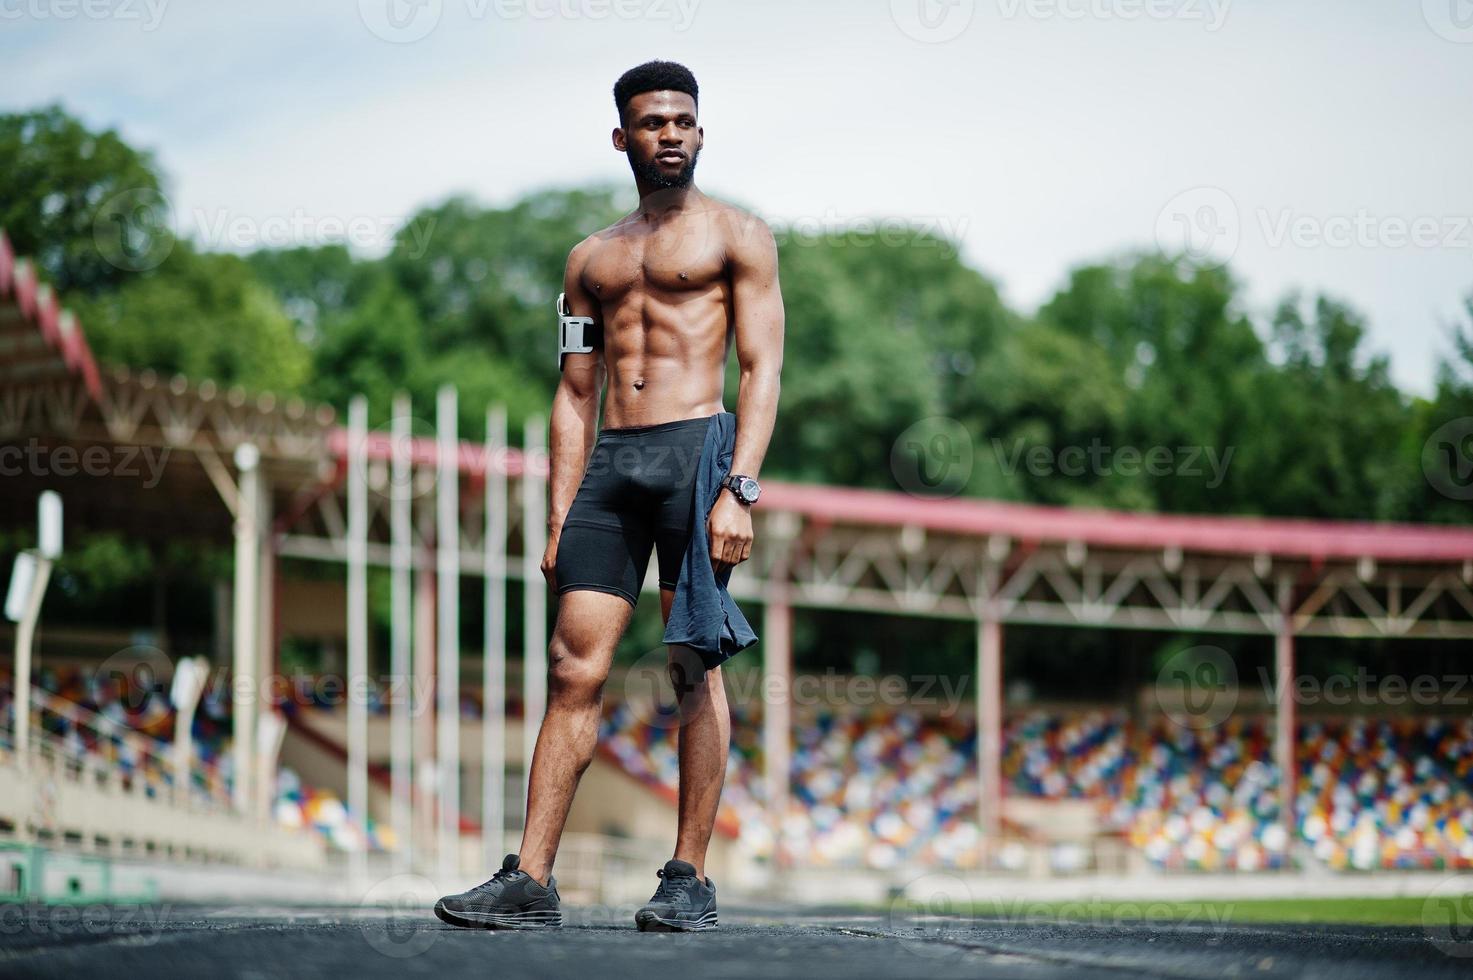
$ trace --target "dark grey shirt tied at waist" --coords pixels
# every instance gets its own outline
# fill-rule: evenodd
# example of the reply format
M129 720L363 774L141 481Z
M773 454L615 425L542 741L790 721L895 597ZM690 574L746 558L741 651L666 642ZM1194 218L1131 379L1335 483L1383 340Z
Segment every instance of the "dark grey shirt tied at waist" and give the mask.
M711 416L695 478L690 539L680 569L663 643L689 647L698 653L708 671L757 641L757 637L727 589L731 568L717 574L711 564L707 519L722 490L722 483L729 474L735 445L736 416L728 411Z

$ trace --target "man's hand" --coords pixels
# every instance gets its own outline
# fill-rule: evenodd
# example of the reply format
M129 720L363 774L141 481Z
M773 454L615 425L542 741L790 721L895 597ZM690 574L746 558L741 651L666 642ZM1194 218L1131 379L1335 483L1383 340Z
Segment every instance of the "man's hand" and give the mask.
M541 563L541 570L550 588L556 590L555 567L558 545L560 537L561 527L549 529L545 551Z
M723 489L708 518L708 532L712 567L718 574L748 559L750 555L754 535L750 509L737 500L730 491Z

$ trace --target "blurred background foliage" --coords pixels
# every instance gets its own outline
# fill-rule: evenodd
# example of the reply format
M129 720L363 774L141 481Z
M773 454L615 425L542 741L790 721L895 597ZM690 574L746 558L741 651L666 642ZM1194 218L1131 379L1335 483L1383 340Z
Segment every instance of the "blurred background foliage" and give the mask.
M1010 309L986 275L964 263L955 244L918 229L909 235L853 229L808 236L777 227L788 330L781 407L764 477L896 489L891 450L918 419L952 418L972 440L972 465L954 492L1009 500L1154 511L1467 523L1473 509L1437 491L1423 466L1456 467L1428 450L1430 435L1453 419L1473 416L1473 299L1463 323L1451 324L1435 390L1423 396L1397 390L1383 353L1367 349L1365 322L1355 310L1329 296L1289 295L1265 318L1252 313L1230 269L1198 268L1173 257L1146 252L1113 256L1067 272L1057 293L1034 312ZM480 438L487 404L505 403L515 432L526 417L546 414L557 381L552 310L569 248L633 207L632 192L606 187L545 190L499 208L456 197L422 209L399 230L387 255L362 257L337 244L224 254L187 240L172 241L158 266L134 273L104 261L94 240L94 220L109 199L136 190L167 193L167 182L152 155L129 146L113 131L92 132L59 107L0 117L0 225L77 312L99 359L301 396L344 410L352 393L369 395L373 425L387 421L394 392L410 392L421 418L431 417L435 388L450 381L461 390L462 437ZM1088 466L1073 476L1056 464L1071 449L1170 449L1172 472ZM120 542L99 542L81 574L115 584L149 565ZM872 626L837 620L823 625L824 647L871 659L878 641ZM1197 457L1195 477L1175 471L1189 449L1227 462L1218 480L1207 457ZM1030 469L1025 460L1041 446L1051 464ZM1051 655L1071 660L1069 644L1050 644ZM726 402L735 405L734 364Z

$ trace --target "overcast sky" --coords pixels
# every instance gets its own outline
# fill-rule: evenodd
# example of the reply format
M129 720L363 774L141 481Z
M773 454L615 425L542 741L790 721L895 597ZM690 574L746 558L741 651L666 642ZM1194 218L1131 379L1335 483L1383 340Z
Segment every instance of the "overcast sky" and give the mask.
M1030 311L1057 288L1072 265L1159 245L1231 261L1260 317L1288 290L1325 291L1349 301L1370 318L1372 348L1390 353L1398 382L1424 394L1473 278L1473 10L1470 0L488 0L254 0L0 0L0 107L11 111L59 101L93 126L112 126L159 157L177 222L209 247L230 248L331 237L351 221L353 239L372 252L376 228L390 229L420 206L459 192L496 204L541 187L628 179L627 164L608 145L615 119L609 87L623 69L654 56L684 61L700 79L706 143L697 178L706 191L744 203L770 219L812 229L863 219L909 219L963 240L967 260L997 281L1012 304Z

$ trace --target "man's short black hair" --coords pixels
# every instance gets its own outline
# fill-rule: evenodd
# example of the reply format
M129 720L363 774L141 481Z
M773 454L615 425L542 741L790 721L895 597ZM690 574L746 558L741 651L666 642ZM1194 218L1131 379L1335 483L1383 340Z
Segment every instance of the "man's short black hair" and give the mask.
M613 94L621 124L625 121L625 114L629 101L638 94L655 91L676 91L688 94L698 104L698 85L692 73L684 66L674 62L655 60L640 65L624 73L615 84Z

